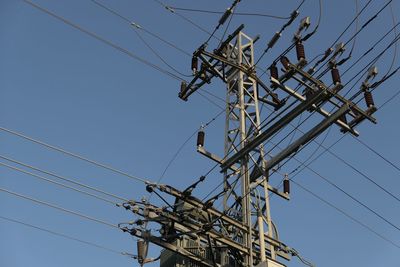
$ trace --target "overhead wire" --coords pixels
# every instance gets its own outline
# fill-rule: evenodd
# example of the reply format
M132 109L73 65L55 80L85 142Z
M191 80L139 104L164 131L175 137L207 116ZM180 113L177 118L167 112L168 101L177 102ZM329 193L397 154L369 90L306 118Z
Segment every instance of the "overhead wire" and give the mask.
M78 182L75 180L53 173L28 164L22 162L0 154L0 158L8 161L25 167L48 175L64 181L66 181L72 184L88 189L107 196L123 201L128 201L128 199L116 195L97 188Z
M347 133L341 137L331 145L317 156L310 162L305 166L308 166L314 162L322 156L325 152L329 151L329 149L341 141L348 133ZM399 95L400 95L400 92L396 92L393 96L388 98L388 100L384 102L381 106L379 106L377 110L379 111L380 110L388 103ZM396 165L392 163L384 157L375 151L377 155L384 159L387 162L395 168L399 169L400 170ZM298 175L301 171L305 169L305 167L303 167L299 172L298 170L303 164L295 168L290 174L295 173L293 172L298 171L293 177ZM358 138L355 138L354 136L351 136L355 139L359 141L362 141ZM368 149L369 147L369 146L363 142ZM396 69L397 71L400 67ZM374 87L373 91L375 89Z
M19 172L26 174L39 179L47 182L53 184L57 185L64 188L70 189L79 193L92 197L105 202L109 203L113 205L116 205L117 203L105 198L91 193L74 187L49 179L43 176L39 175L33 173L4 163L0 162L0 166L2 166L13 170Z
M142 63L176 80L180 81L184 81L182 78L169 71L164 69L157 65L148 61L126 49L100 36L90 31L85 29L78 25L54 13L49 10L38 5L29 0L23 0L24 2L41 11L53 17L74 28L107 45L112 47L117 50Z
M320 23L322 16L322 0L319 0L319 17L317 23L317 24L312 31L301 38L301 41L305 41L307 40L316 33L320 25ZM285 55L295 47L295 43L292 43L289 47L280 54L280 55L272 62L277 63L279 59L283 57ZM261 77L266 74L266 70L264 70L260 77ZM299 5L298 9L299 9L304 2L303 2ZM260 58L256 61L257 63L259 62L261 58ZM265 54L265 53L261 55L264 56Z
M353 137L353 139L354 139L358 142L364 146L372 152L383 160L390 165L395 169L400 172L400 167L394 163L386 157L381 153L380 153L375 149L373 148L365 142L358 138ZM392 99L391 97L390 99Z
M377 18L384 9L386 9L393 0L390 0L382 7L371 17L348 39L344 44L344 48L349 43L355 39L369 24ZM328 71L330 67L326 67L317 77L317 79L318 79L322 78ZM336 64L341 65L349 59L350 59L351 55L351 54ZM321 65L313 74L317 74L324 66L325 65ZM335 55L335 54L330 57L329 60L330 62ZM366 7L369 3L369 1L366 5ZM361 14L361 11L358 13ZM355 20L358 17L356 16ZM354 19L352 22L353 23ZM331 47L333 46L332 44Z
M68 155L82 160L108 170L138 181L145 183L149 182L142 178L137 177L122 171L116 169L110 166L100 163L94 161L76 154L54 146L45 143L34 139L16 132L2 127L0 127L0 130L10 133L25 139L47 147L49 148ZM104 39L94 34L67 20L32 2L28 0L23 1L42 11L54 17L75 28L99 40L104 42ZM209 99L199 92L198 92L201 96L205 98L209 101L217 106L219 106ZM108 44L115 48L117 48L107 41L106 40L106 44ZM126 52L125 48L122 50ZM180 81L184 79L179 78ZM132 55L129 52L128 55ZM212 94L206 91L205 92Z
M156 183L158 184L162 180L165 175L167 171L171 165L175 160L179 154L185 146L195 135L198 131L198 129L196 129L182 144L174 154L164 169L162 173ZM223 114L225 110L221 110L219 113L214 116L214 117L201 127L203 129L207 128L210 124L216 120L219 116Z
M137 36L146 47L160 60L168 67L173 71L180 75L184 77L191 77L194 75L189 75L182 72L178 70L173 66L158 53L142 36L139 32L138 29L142 29L140 25L134 22L133 22L113 9L103 4L96 0L91 0L93 3L114 15L117 16L127 22L131 25L133 30ZM173 47L177 47L175 44Z
M373 213L381 219L384 220L384 221L397 229L398 227L378 213L370 208L366 205L354 197L352 196L332 182L314 171L312 171L316 174L318 174L318 175L337 189L341 191L351 198L359 204L363 206ZM383 54L390 46L388 46L384 51L379 54L376 58L371 61L372 62L373 62ZM358 73L358 74L354 76L351 80L352 80L360 74L361 72ZM297 160L294 156L291 156L301 163L301 161ZM364 69L369 66L367 64L367 66L362 69ZM350 81L346 83L346 85L351 82ZM220 184L216 187L218 188L221 184ZM393 40L392 43L389 45L393 45ZM242 175L237 178L238 180ZM217 190L216 189L215 187L213 191ZM307 168L309 169L308 165Z
M165 10L169 11L169 12L178 16L198 29L203 32L209 35L212 35L212 38L214 38L218 40L220 40L219 38L213 35L212 34L212 33L207 30L190 19L183 15L178 12L172 8L168 6L159 0L152 0L162 6Z
M362 73L362 71L366 69L366 68L372 63L368 64L358 73L344 85L344 87L347 85L360 74ZM376 57L370 62L373 62L378 58L384 54L391 45L393 45L393 42L397 40L393 40L390 45ZM208 172L207 172L206 176L214 169L215 169L218 164L217 164ZM303 122L303 123L308 119L310 118L313 113L311 113ZM279 145L280 144L274 144L274 145L273 149L270 150L270 152ZM212 190L212 192L216 190L218 187L222 185L222 183L220 183L217 187ZM291 156L291 158L300 151L299 149L299 151ZM295 131L301 124L294 129ZM292 130L293 131L288 134L290 134L294 131ZM265 127L265 125L262 127L261 128ZM303 147L304 149L304 146Z
M96 248L116 254L125 256L125 253L116 250L96 243L71 236L64 233L62 233L39 226L19 220L8 217L2 216L0 214L0 219L12 223L21 225L47 233L52 235L77 242Z
M147 183L149 182L145 179L132 175L105 164L95 161L72 152L70 152L64 149L44 142L39 140L9 129L4 127L0 127L0 131L3 131L13 135L29 141L45 147L47 148L61 153L78 159L86 162L96 166L110 171L126 177L143 183Z
M28 196L11 191L4 188L0 188L0 191L16 197L19 198L27 200L31 202L52 208L61 211L65 213L71 214L81 218L107 226L113 228L118 229L120 228L116 225L112 224L103 220L92 217L78 212L74 211L55 205L48 202L42 201Z
M356 218L347 212L333 204L314 192L297 182L293 180L290 181L297 186L313 196L320 201L324 203L335 210L354 222L364 228L378 237L383 240L389 243L395 247L400 249L400 245L395 243L395 242L384 236L366 224L362 221Z
M116 11L95 0L91 0L92 2L108 11L118 17L127 22L131 25L138 36L145 44L149 49L153 50L157 57L170 67L170 68L175 70L179 74L185 77L192 77L192 75L182 73L175 68L163 59L160 54L156 51L146 42L135 28L142 30L173 48L190 57L192 56L191 54L171 42L148 30L142 26L135 22L133 22L129 19ZM212 104L218 107L218 105L213 101L197 90L196 93L198 94ZM217 98L218 97L204 89L202 91L212 96ZM181 82L182 81L188 82L185 79L177 76Z
M290 17L279 16L275 15L259 13L238 12L237 12L236 11L234 15L239 16L251 16L266 17L270 18L279 19L283 20L290 19ZM198 9L184 8L180 7L170 6L169 7L175 10L185 11L192 12L204 13L213 14L224 14L224 12L222 11L217 11Z

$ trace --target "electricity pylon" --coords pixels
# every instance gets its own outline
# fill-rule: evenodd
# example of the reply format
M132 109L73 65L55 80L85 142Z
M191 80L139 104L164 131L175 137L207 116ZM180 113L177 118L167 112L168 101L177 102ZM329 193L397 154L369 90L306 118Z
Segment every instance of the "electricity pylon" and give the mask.
M278 192L268 184L268 173L263 172L265 160L263 144L260 144L241 160L237 166L232 166L223 171L225 193L223 197L224 211L230 216L241 221L248 228L244 236L235 236L231 238L242 239L243 245L251 250L253 249L253 232L257 233L256 243L260 247L260 261L266 261L266 250L272 260L276 260L276 252L272 242L268 243L268 250L265 249L264 227L266 223L268 237L272 239L274 231L270 214L269 191ZM226 91L225 148L224 159L244 148L245 144L262 132L261 126L259 96L257 81L250 72L227 65L222 71L214 68L214 72L220 72L227 86ZM254 40L240 31L234 37L234 43L225 46L219 53L228 61L247 70L251 70L255 64L254 53ZM262 171L262 178L255 183L262 185L263 191L262 195L255 195L251 188L255 188L254 175ZM224 160L218 160L218 158L205 150L201 141L198 145L198 151L222 164ZM206 62L210 62L214 55L208 55L203 51L199 56ZM253 257L247 257L243 263L247 266L253 266ZM280 101L276 97L270 102L276 106L280 106ZM288 199L288 191L278 195ZM238 184L242 185L240 189L236 189ZM186 94L180 94L184 98ZM195 64L193 69L196 73Z
M178 254L185 260L180 261L175 257L169 257L170 261L164 260L162 267L183 266L241 266L250 267L257 266L282 267L281 259L290 260L290 256L299 254L277 238L279 231L271 219L269 197L272 193L288 200L290 191L289 180L285 175L283 182L283 192L271 185L269 175L277 170L280 163L298 152L311 141L335 123L343 131L358 136L358 132L353 128L366 119L376 124L375 118L371 116L376 110L371 94L369 80L378 74L376 68L370 68L360 90L349 98L339 94L343 88L337 62L345 47L339 45L326 56L332 76L332 82L330 86L312 75L312 69L304 71L307 64L301 32L309 26L309 17L302 20L300 26L293 39L293 45L296 49L297 63L292 63L286 55L282 55L270 65L270 85L265 84L257 74L254 57L254 44L259 38L252 38L243 33L243 24L238 28L212 52L207 51L207 45L203 44L193 53L192 66L194 77L190 83L182 82L179 97L185 101L196 91L216 78L221 79L226 85L226 116L224 157L219 157L205 149L205 134L203 130L198 131L197 150L220 165L224 184L223 190L205 201L200 200L192 195L194 189L205 180L203 176L183 191L168 185L148 183L146 189L160 197L167 206L156 206L144 200L124 202L121 206L139 216L138 220L119 225L121 229L139 238L141 250L138 256L141 264L151 260L147 258L147 249L142 246L152 243ZM301 136L273 155L266 154L264 145L302 114L308 112L321 114L323 119L315 125L308 125L309 129ZM265 123L261 119L261 102L279 111L279 116ZM363 109L353 100L363 92L367 108ZM146 227L150 224L160 225L157 235ZM222 197L223 206L222 212L214 207L214 203ZM290 81L305 89L301 93L288 85ZM174 204L170 204L163 195L175 198ZM279 37L278 32L270 42L271 47ZM282 67L280 76L277 65L280 61Z

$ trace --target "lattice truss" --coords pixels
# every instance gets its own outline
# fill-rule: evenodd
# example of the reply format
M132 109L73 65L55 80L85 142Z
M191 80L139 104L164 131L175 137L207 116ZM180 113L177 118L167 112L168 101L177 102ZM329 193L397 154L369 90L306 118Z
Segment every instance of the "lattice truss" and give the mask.
M285 178L283 190L272 187L269 183L269 177L283 160L288 159L334 123L343 131L358 136L355 127L366 119L376 124L375 118L371 116L376 110L372 97L369 80L377 74L376 68L370 68L367 76L356 93L349 97L344 92L338 67L342 64L337 62L344 50L344 45L338 45L335 50L327 51L322 61L328 59L328 70L332 75L332 81L325 83L313 75L313 69L304 70L307 63L301 36L304 24L295 35L292 46L296 48L297 62L293 63L285 54L271 63L268 86L257 73L254 56L254 44L259 38L251 38L242 32L244 26L242 25L212 52L207 52L207 46L203 45L193 53L192 66L194 77L190 83L182 82L179 97L185 101L197 90L211 82L213 78L220 78L226 85L226 115L224 156L220 157L207 151L204 146L204 131L199 131L197 151L220 164L225 189L204 202L192 196L192 192L204 177L183 191L179 190L167 185L149 184L147 190L155 193L165 201L164 195L174 198L176 203L160 207L144 202L132 201L121 205L140 216L140 219L121 226L123 230L142 239L173 251L190 260L196 266L254 266L267 259L274 261L278 258L289 260L294 251L278 239L277 230L271 219L268 195L272 193L289 200L289 180ZM266 153L264 146L302 114L321 114L323 119L311 126L298 138L282 149L275 148ZM261 120L261 104L273 109L279 114L269 121ZM146 228L149 223L155 223L160 226L157 236ZM360 94L364 94L366 108L359 107L355 101ZM198 247L185 247L180 241L184 238L192 240ZM219 211L213 205L216 200L223 198L223 210ZM146 261L146 255L142 255L142 262Z

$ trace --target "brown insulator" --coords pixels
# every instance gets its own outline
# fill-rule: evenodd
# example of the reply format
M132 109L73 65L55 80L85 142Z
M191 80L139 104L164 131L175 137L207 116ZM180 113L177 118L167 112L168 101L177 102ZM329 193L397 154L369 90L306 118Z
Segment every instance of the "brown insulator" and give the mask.
M283 66L286 70L289 70L290 68L290 62L288 58L284 56L282 57L281 57L280 61Z
M331 69L331 73L333 82L334 85L341 84L341 80L340 76L339 71L336 67L334 67Z
M193 73L196 73L198 69L198 57L193 56L192 59L191 66Z
M280 78L279 77L278 69L276 65L277 64L272 64L270 67L270 73L271 77L275 78L276 79Z
M284 179L283 183L284 193L289 194L290 194L290 183L289 179Z
M373 96L372 98L372 93L369 91L365 91L364 94L365 101L368 108L375 106L374 103Z
M296 47L297 59L300 60L298 61L305 60L305 51L304 46L302 42L296 42Z
M198 133L197 138L197 145L198 147L202 147L204 146L205 132L202 130L201 129Z
M180 92L181 94L186 90L187 84L185 81L182 81L181 84Z

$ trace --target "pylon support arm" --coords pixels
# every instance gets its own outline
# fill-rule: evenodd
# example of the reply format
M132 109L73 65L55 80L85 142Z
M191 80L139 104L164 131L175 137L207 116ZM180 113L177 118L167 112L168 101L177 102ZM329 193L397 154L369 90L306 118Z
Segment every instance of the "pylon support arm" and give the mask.
M286 148L266 162L265 169L267 171L271 169L281 162L281 161L300 149L304 145L316 137L324 131L329 127L340 117L348 111L350 107L348 104L344 104L344 105L329 117L325 119Z
M286 92L290 95L303 102L305 102L306 98L292 89L287 86L282 84L276 79L272 77L271 78L271 83L282 89L282 90ZM349 125L340 120L338 120L334 122L339 126L345 129L351 133L355 136L359 136L359 134L356 130L352 129ZM328 118L331 114L327 111L322 108L317 106L318 105L313 104L312 106L313 110L315 110L322 115Z
M322 101L326 101L330 96L337 88L337 85L331 90L328 89L317 92L314 96L307 100L301 103L285 115L278 121L271 126L255 138L244 146L244 147L231 157L226 160L221 166L221 172L225 171L232 165L237 162L243 157L259 146L262 143L272 136L282 128L288 124L303 112L312 107L313 105Z

